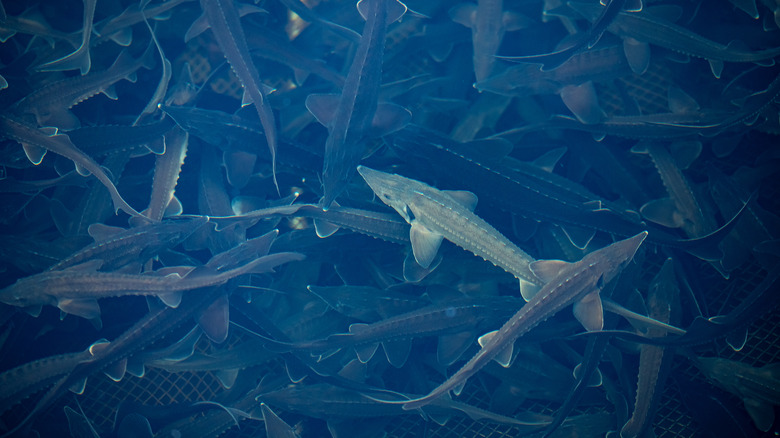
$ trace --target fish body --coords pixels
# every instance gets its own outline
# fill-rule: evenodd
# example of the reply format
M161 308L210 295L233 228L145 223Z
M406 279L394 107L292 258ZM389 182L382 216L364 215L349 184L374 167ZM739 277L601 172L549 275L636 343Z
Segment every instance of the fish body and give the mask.
M114 184L100 165L76 147L70 140L67 135L55 133L52 135L31 125L6 115L0 115L0 135L21 143L28 157L35 164L39 164L46 152L50 151L67 158L74 162L79 173L84 174L92 173L109 191L116 211L120 209L133 216L142 216L122 198Z
M694 362L703 373L718 386L739 397L743 400L746 409L753 420L757 428L764 432L768 432L775 421L774 406L780 405L780 367L778 363L770 364L760 368L756 368L746 364L721 358L710 358L698 357Z
M69 111L70 108L99 93L103 93L112 98L116 99L116 94L113 88L114 84L124 78L134 83L136 79L135 73L140 67L151 68L154 63L149 50L140 58L135 60L127 51L123 51L108 69L79 76L66 78L47 85L31 93L16 105L15 111L22 114L27 113L35 114L39 126L54 126L61 129L68 130L77 128L81 125L77 117Z
M509 67L502 72L474 84L477 89L510 96L527 96L541 94L558 94L568 85L580 85L589 81L598 82L604 82L631 74L627 61L620 46L614 45L590 50L575 55L554 70L550 71L539 69L537 65L522 64Z
M634 409L630 418L621 429L620 434L622 438L636 437L641 436L651 425L672 364L673 355L671 350L656 346L644 345L641 348ZM648 315L664 323L676 323L679 310L679 289L676 282L672 258L667 260L651 285L648 294ZM653 327L647 329L645 334L650 337L663 337L666 333L661 329Z
M225 57L244 87L244 98L242 104L254 103L258 115L263 127L268 148L270 152L274 179L276 183L276 162L277 140L275 117L267 97L266 87L260 80L258 71L252 61L244 32L240 22L240 13L232 0L200 0L203 16L194 23L185 37L186 42L209 26ZM258 12L263 10L253 9L248 12Z
M393 208L411 225L410 238L415 258L420 265L426 268L432 263L442 239L444 238L511 273L521 281L521 290L525 288L524 282L539 286L543 283L530 269L529 264L535 260L485 221L472 212L476 204L476 197L470 192L441 191L418 181L398 175L381 172L359 165L358 171L382 201Z
M476 4L467 2L456 5L449 10L449 14L453 21L470 28L472 32L473 64L476 82L480 82L489 77L495 71L495 55L501 44L505 32L520 29L528 25L530 20L517 14L504 11L503 6L503 0L478 0Z
M100 315L95 299L126 295L157 295L172 307L176 307L180 301L182 291L223 284L229 280L241 275L253 272L255 268L267 266L269 260L275 257L288 257L288 260L299 259L299 254L279 253L262 258L256 259L242 265L221 271L214 269L207 265L201 268L179 267L174 269L166 268L163 272L156 275L141 275L91 271L102 261L95 260L62 271L46 271L36 275L23 278L0 292L0 302L19 307L33 307L43 305L54 305L64 311L91 319Z
M170 221L126 229L111 227L100 224L94 224L89 227L89 232L95 239L94 243L83 248L58 262L48 269L52 271L61 271L94 259L103 260L100 270L107 271L121 270L126 273L136 267L140 270L140 265L163 249L173 247L206 223L207 219L203 217Z
M507 60L524 62L536 64L542 64L542 70L553 70L558 68L564 64L574 56L581 53L587 49L592 49L598 42L603 34L612 23L622 9L631 12L636 12L642 9L642 0L611 0L603 4L604 7L594 21L589 30L585 32L579 33L575 36L575 40L566 45L565 48L548 53L537 55L510 57L499 57Z
M558 261L536 261L534 271L548 281L537 294L497 331L488 333L480 339L481 349L456 373L424 397L404 402L404 409L416 409L426 405L435 399L462 386L471 377L491 361L501 355L500 363L508 365L512 355L512 346L515 340L564 308L574 304L575 315L589 330L600 330L603 323L599 291L604 285L617 276L633 257L647 235L647 231L588 254L580 261L573 263Z
M356 323L351 325L348 333L335 334L323 339L282 344L292 350L308 350L312 352L331 352L342 348L354 347L361 362L368 362L376 351L379 344L383 345L388 361L395 366L400 367L405 363L410 351L412 339L425 336L441 336L440 342L458 345L439 345L440 358L444 357L445 348L460 353L473 341L475 335L466 336L467 333L480 332L490 327L495 327L509 316L525 302L521 298L509 297L495 297L478 299L465 298L435 304L388 318L371 324ZM455 358L444 361L451 363ZM465 336L447 336L463 334Z
M324 163L322 176L324 193L321 205L324 209L328 209L354 173L355 166L359 163L366 151L365 142L370 133L375 117L382 118L377 123L395 125L394 121L408 119L408 111L393 104L378 105L379 89L381 82L381 72L387 26L401 17L406 11L406 6L397 0L363 0L358 3L358 8L366 22L360 42L340 95L310 95L306 101L306 106L319 121L328 128L328 136L325 143Z
M771 64L771 60L780 54L780 48L776 47L753 51L741 48L735 43L723 45L703 37L666 19L658 17L651 12L646 10L634 13L619 11L609 24L606 30L623 38L629 38L642 43L656 45L678 53L707 60L715 77L720 77L724 62ZM569 6L588 19L594 19L600 15L602 6L588 3L570 2ZM641 51L649 55L648 50L642 47ZM631 53L627 51L627 56L632 57Z

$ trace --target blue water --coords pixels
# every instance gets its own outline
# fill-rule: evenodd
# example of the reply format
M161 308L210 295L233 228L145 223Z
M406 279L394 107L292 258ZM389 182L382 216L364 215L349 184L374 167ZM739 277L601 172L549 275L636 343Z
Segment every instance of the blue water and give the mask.
M84 40L84 1L4 1L0 25L0 127L0 307L0 431L43 436L263 436L263 401L291 427L268 435L338 436L543 436L600 436L623 429L637 404L650 406L637 428L661 436L768 436L776 434L778 338L775 286L778 270L778 114L780 35L772 2L741 2L645 2L640 12L635 2L614 0L606 13L598 2L483 1L477 2L363 0L365 20L353 1L149 2L147 27L135 1L97 1L88 40ZM684 330L665 334L604 308L603 327L616 333L589 337L568 307L548 313L545 321L515 342L511 368L490 364L470 378L456 400L496 415L463 414L471 408L427 407L420 413L368 399L393 400L427 394L479 351L478 337L500 327L524 305L516 278L488 256L475 257L474 235L489 246L499 245L469 213L454 223L449 203L473 201L473 214L534 259L576 262L586 254L646 230L650 235L616 280L596 281L602 299ZM432 228L421 191L403 190L415 204L397 211L355 171L358 165L422 182L446 208L432 216L457 237ZM663 358L653 364L637 336L664 337ZM639 369L659 378L649 394L636 398ZM723 375L699 369L695 357L723 358ZM423 243L438 242L442 241L429 268L418 265ZM582 363L595 365L580 385L572 373ZM364 323L381 333L352 344ZM230 19L220 28L219 17L241 12L240 29ZM184 41L190 27L204 31ZM505 424L520 419L539 427ZM401 319L435 309L419 319Z

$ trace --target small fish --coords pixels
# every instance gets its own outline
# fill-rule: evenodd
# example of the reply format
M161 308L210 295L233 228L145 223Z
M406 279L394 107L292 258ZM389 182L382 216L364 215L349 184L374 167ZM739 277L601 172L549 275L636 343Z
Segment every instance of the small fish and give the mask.
M449 14L452 20L472 29L473 60L473 66L477 84L494 73L495 55L501 44L505 32L521 29L531 24L531 20L517 13L503 10L503 0L478 0L476 4L467 2L456 5L449 10Z
M147 50L142 57L136 60L126 50L121 52L114 62L108 69L81 76L67 78L52 83L32 92L14 106L14 111L21 114L30 113L35 115L37 121L40 126L53 126L63 130L70 130L80 127L80 122L76 116L69 111L70 108L91 97L101 93L112 99L118 99L113 84L123 79L136 82L136 70L142 67L151 68L154 64L151 50Z
M61 40L67 42L76 50L81 43L81 39L78 35L71 33L64 33L53 28L42 16L36 5L29 8L17 16L7 16L0 20L0 42L4 43L17 34L31 35L42 38L48 42L50 46L54 47L56 42Z
M598 103L598 98L593 83L609 81L630 75L631 71L620 46L608 46L604 48L589 50L572 57L559 67L551 71L542 71L535 65L523 64L510 67L504 71L474 84L475 88L509 96L526 96L540 94L559 94L569 110L584 124L598 123L604 116L604 112Z
M391 395L397 400L403 400L408 395L387 391L370 393L339 387L325 382L305 385L301 384L264 393L257 397L258 401L312 417L324 419L330 422L336 420L402 415L411 413L392 404L378 401L377 394L381 394L386 397ZM545 417L539 421L525 421L497 414L452 400L437 400L424 408L424 413L440 424L445 424L451 415L466 416L476 420L485 420L515 426L524 433L538 430L548 424Z
M533 273L528 265L535 260L485 221L472 212L478 200L473 193L464 191L441 191L425 184L402 176L374 170L364 166L358 166L357 170L380 199L386 204L394 209L411 225L410 238L415 259L419 265L425 268L429 267L433 261L444 238L513 274L520 282L520 288L526 298L536 286L541 286L544 282Z
M122 46L129 46L132 42L132 26L145 20L159 18L164 19L169 11L180 4L195 0L168 0L148 8L144 8L150 1L133 3L129 6L119 15L107 18L99 22L94 24L94 32L97 37L92 42L93 47L109 39Z
M324 190L321 205L326 211L343 190L366 151L365 141L370 136L380 136L402 128L410 119L410 114L406 109L391 103L378 104L378 98L385 39L387 26L402 17L407 11L406 5L397 0L361 0L357 5L361 15L366 21L362 36L343 88L341 95L325 94L312 94L307 97L306 106L322 125L328 128L322 177Z
M607 30L625 39L630 40L630 44L624 44L626 55L630 62L634 60L633 65L646 64L651 53L647 44L660 46L678 53L705 59L709 62L712 74L719 79L725 62L749 62L766 65L773 65L772 59L780 55L780 47L776 47L754 51L743 48L744 44L734 41L725 46L714 41L710 40L655 14L651 7L638 12L618 11L617 16L607 25ZM568 2L568 6L592 21L601 15L602 6L597 4L576 2ZM665 12L662 8L655 13Z
M67 135L57 133L57 129L40 129L4 114L0 118L0 135L21 143L28 158L34 164L40 164L46 152L50 151L67 158L74 162L77 171L83 175L93 174L108 190L111 196L115 211L122 210L133 216L142 216L123 199L112 181L100 165L76 147L70 140Z
M694 364L711 380L718 386L739 397L743 400L745 408L759 430L766 432L770 430L775 418L774 407L780 405L780 363L771 364L758 368L742 363L726 359L713 357L707 358L699 357L694 359Z
M196 316L203 330L207 331L209 326L202 323L210 318L206 314L223 313L225 309L212 305L227 293L224 286L205 288L183 298L181 305L176 308L160 307L148 313L127 330L112 341L95 342L88 350L92 357L79 363L72 371L63 377L39 399L30 413L3 436L12 436L26 427L65 393L70 389L75 392L83 393L88 377L98 372L103 371L116 381L120 381L126 370L128 357L165 336L173 330ZM278 233L274 231L243 243L213 258L212 262L230 261L234 264L250 263L254 260L260 260L260 264L254 267L261 271L263 266L266 272L280 265L301 258L298 254L283 253L267 254ZM222 304L227 305L227 301L223 299Z
M622 428L620 434L621 438L638 437L652 425L653 419L670 371L674 352L657 346L643 345L640 351L640 356L636 396L632 415ZM651 285L648 294L648 316L664 323L675 323L679 315L679 289L676 282L673 263L672 259L667 259ZM661 337L667 333L662 329L652 327L647 329L645 335L649 337Z
M273 178L278 192L278 184L276 180L276 159L277 143L276 124L274 114L267 97L270 89L261 82L256 67L252 61L244 32L240 20L240 16L253 12L264 12L263 10L244 3L237 7L232 0L201 0L202 16L195 21L185 36L185 41L189 41L210 27L225 57L244 87L244 94L242 105L253 103L265 132L265 137L271 157Z
M575 317L589 330L601 330L603 323L602 307L599 293L602 288L619 274L630 261L647 235L646 231L633 237L617 242L588 254L580 261L572 263L556 260L543 260L534 262L531 266L534 273L546 283L538 293L497 331L490 332L480 337L479 342L482 348L457 372L424 397L394 403L403 405L406 410L417 409L428 404L452 390L459 393L466 381L494 359L504 366L508 366L511 361L514 342L542 322L573 303Z
M675 159L670 151L662 143L645 141L639 143L632 148L632 152L640 154L648 154L652 160L659 174L669 196L651 201L641 207L640 212L644 217L651 221L670 228L680 228L691 238L702 237L718 228L713 215L705 214L688 179L682 172L683 168ZM697 142L681 142L673 144L679 156L687 153L682 149L693 149L690 153L691 160L697 158L701 149L701 144Z
M642 0L606 0L601 3L604 7L588 31L576 34L573 41L568 41L565 48L548 53L537 55L506 57L499 57L500 59L538 64L542 64L542 71L549 71L559 68L574 56L592 48L599 42L603 34L622 10L629 12L636 12L641 11L643 7ZM636 71L639 75L642 71Z
M4 413L15 405L21 402L41 388L55 382L74 369L79 363L91 359L92 355L89 349L79 352L55 355L32 361L0 373L0 413Z
M739 302L733 310L726 314L711 317L697 316L683 334L679 336L669 336L658 338L648 338L633 332L618 330L610 330L585 333L579 336L617 337L636 343L671 347L691 346L701 344L725 337L738 329L742 329L766 313L775 309L778 304L776 297L773 293L778 286L778 280L780 280L780 273L775 265L761 282L753 288L747 296Z
M478 333L497 326L513 314L525 302L520 298L511 297L471 298L458 297L453 299L442 300L431 305L369 324L357 323L350 325L348 333L337 333L322 339L289 343L273 343L283 351L304 350L328 356L343 348L352 348L356 351L359 361L363 363L370 361L381 343L389 363L398 368L405 364L410 352L412 339L427 336L439 336L438 358L441 364L448 365L454 362L472 343Z
M106 271L139 272L142 264L150 258L154 257L164 248L170 248L181 242L207 222L207 218L188 218L183 220L168 221L126 229L104 225L98 223L90 225L88 232L95 242L62 259L48 269L53 271L67 269L95 259L104 261L99 269Z
M160 297L169 307L177 307L182 297L182 291L223 284L229 280L238 276L266 269L270 259L301 260L303 255L291 253L279 253L265 258L259 258L244 264L223 269L217 269L209 264L199 267L175 267L163 268L152 274L137 275L95 271L103 262L95 259L60 271L48 271L21 279L12 285L0 291L0 302L19 307L35 307L43 305L54 305L64 312L92 319L99 317L100 311L96 300L105 297L129 295L154 295Z

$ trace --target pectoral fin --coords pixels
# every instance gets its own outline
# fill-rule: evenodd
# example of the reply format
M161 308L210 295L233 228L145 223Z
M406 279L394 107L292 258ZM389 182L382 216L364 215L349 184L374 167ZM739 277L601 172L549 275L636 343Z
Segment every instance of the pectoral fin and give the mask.
M408 282L416 283L422 280L438 266L442 258L440 257L435 258L433 262L427 267L423 267L417 262L412 253L410 253L404 258L403 269L403 273L404 279Z
M513 356L513 345L509 345L509 346L499 353L494 360L499 363L502 367L507 368L511 365L511 363Z
M439 364L444 366L448 366L458 360L462 354L466 351L473 341L475 336L469 331L453 334L440 336L438 343L437 356Z
M586 386L591 387L598 387L602 385L603 381L603 377L599 369L597 367L588 377L588 381L586 382ZM572 374L575 380L582 380L582 370L583 366L580 362L574 369Z
M24 152L31 163L35 165L39 165L46 154L47 150L41 147L37 146L27 143L22 143Z
M623 45L624 53L631 69L635 74L640 75L644 74L649 66L651 53L649 44L629 37L630 38L624 38Z
M590 293L574 304L573 309L574 315L578 321L582 324L585 329L589 331L597 331L603 329L603 314L602 303L599 294L599 290Z
M575 116L582 124L595 124L601 121L605 117L605 113L600 106L593 83L589 81L581 85L567 85L561 89L560 95L565 105Z
M100 308L98 302L93 299L60 299L57 306L61 310L66 313L82 317L86 319L92 319L100 317Z
M748 335L748 331L746 327L742 327L731 332L726 336L726 341L729 346L735 351L741 351L746 344L747 339Z
M651 221L660 225L671 228L678 228L684 225L684 219L677 209L675 202L670 198L661 198L649 202L643 205L640 209L642 216Z
M235 369L224 369L217 371L216 375L222 386L226 389L230 389L234 384L236 380L239 370L234 368Z
M764 432L768 432L774 422L774 407L768 404L758 400L748 398L743 401L748 413L753 420L758 429Z
M403 340L390 341L386 341L382 343L383 348L388 362L393 366L400 369L406 362L410 353L412 344L410 339L401 339Z
M229 326L229 303L226 295L221 295L207 308L203 312L198 318L198 324L206 335L212 342L221 343L227 339Z
M174 308L178 307L181 302L182 298L182 291L175 291L167 293L159 294L158 296L163 303L168 307Z
M243 151L232 151L223 153L223 161L225 165L228 183L233 187L238 188L243 188L248 182L252 175L255 163L257 159L257 155L248 153Z
M411 225L410 234L410 239L415 259L420 266L427 268L430 266L436 255L440 246L443 236L433 232L424 227L418 221L413 220Z
M519 278L519 286L521 295L526 302L530 301L539 291L542 287Z

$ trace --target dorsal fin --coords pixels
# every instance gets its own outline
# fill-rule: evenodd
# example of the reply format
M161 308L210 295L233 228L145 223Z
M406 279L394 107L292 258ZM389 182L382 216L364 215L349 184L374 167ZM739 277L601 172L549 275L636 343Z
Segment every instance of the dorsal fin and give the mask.
M490 341L491 339L497 335L498 331L499 330L493 330L495 331L488 332L479 337L478 340L479 345L484 348Z
M473 193L469 191L461 190L442 190L443 193L445 193L452 198L457 202L468 210L472 212L475 208L478 202L477 196Z
M100 223L93 223L88 227L87 231L89 235L93 238L95 242L101 242L106 241L112 238L118 234L127 230L123 228L111 226Z
M559 148L556 148L549 151L537 158L532 162L533 165L547 172L552 173L555 167L560 160L567 151L567 148L563 147Z
M668 90L668 103L670 111L677 114L688 113L699 111L700 108L697 102L688 94L677 86L671 86Z
M531 262L529 266L532 272L541 280L546 283L552 280L558 276L561 270L570 265L570 263L562 260L536 260L538 261Z
M703 148L701 142L697 140L690 140L688 141L680 141L672 143L670 148L676 164L682 170L686 170L699 156Z
M90 345L88 349L91 355L95 356L99 354L107 348L111 344L106 338L102 338Z
M68 267L67 270L70 271L91 272L94 272L101 268L105 260L99 259L91 259L75 265Z

